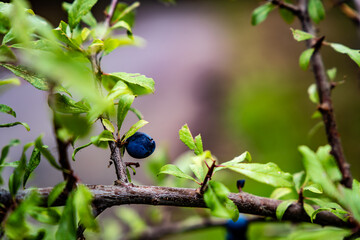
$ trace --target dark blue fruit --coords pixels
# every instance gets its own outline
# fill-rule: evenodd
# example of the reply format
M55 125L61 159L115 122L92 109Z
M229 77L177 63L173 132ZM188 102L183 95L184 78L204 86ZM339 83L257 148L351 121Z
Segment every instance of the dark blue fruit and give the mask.
M125 146L128 153L131 157L141 159L141 158L145 158L149 156L154 152L156 145L154 140L148 135L144 133L140 132L136 132L135 134L128 138L126 140Z
M227 235L226 239L229 240L246 240L247 238L246 234L248 226L248 221L245 216L240 215L237 221L235 222L234 222L231 220L230 220L226 223Z

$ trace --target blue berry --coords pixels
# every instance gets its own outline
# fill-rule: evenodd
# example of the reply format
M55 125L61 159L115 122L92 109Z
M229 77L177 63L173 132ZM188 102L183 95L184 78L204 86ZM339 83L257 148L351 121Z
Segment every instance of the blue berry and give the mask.
M240 215L237 221L235 222L234 222L231 220L230 220L226 223L227 235L226 239L229 240L246 240L247 238L246 234L248 226L248 221L245 216Z
M131 157L140 159L141 158L145 158L149 156L154 152L156 145L154 140L148 135L144 133L140 132L136 132L135 134L130 137L126 139L126 144L125 146L128 153Z

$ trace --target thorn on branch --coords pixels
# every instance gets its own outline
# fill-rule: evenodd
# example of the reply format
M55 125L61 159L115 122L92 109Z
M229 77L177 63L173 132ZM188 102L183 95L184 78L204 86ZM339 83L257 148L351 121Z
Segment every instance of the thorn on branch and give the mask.
M201 185L200 189L199 190L199 194L203 195L206 189L207 185L207 183L211 178L213 174L213 172L216 166L216 160L211 159L213 160L211 161L213 161L211 166L209 167L205 159L204 161L208 169L208 171L202 184Z

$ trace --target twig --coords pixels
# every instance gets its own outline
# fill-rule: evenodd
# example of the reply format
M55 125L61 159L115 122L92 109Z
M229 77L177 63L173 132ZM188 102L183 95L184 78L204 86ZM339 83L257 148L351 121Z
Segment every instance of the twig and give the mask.
M111 19L114 13L118 0L112 0L111 3L108 14L107 15L105 21L106 26L110 26L111 24Z
M205 160L204 160L207 167L208 167L208 171L203 182L202 182L201 186L199 190L199 192L201 195L204 194L205 190L207 186L207 183L211 178L213 174L214 169L216 165L215 166L216 161L215 160L211 160L213 161L211 166L209 167L206 162Z
M119 186L109 185L87 185L93 196L93 204L96 208L104 210L113 206L129 204L136 204L155 205L185 207L206 208L204 200L201 195L197 194L196 189L149 186L136 186L128 184ZM276 208L283 201L269 198L255 196L246 192L236 193L229 194L229 199L233 201L241 213L246 213L266 217L271 217L276 219ZM335 226L345 228L354 228L357 224L353 222L344 222L333 214L329 212L324 211L318 213L314 223L326 226ZM310 218L303 209L301 205L294 203L288 208L282 219L294 222L310 222ZM11 197L8 191L0 189L0 202L6 206L10 205ZM45 205L52 188L39 188L37 190L42 198ZM16 197L17 202L23 200L31 191L29 190L19 191ZM66 196L62 195L55 201L54 206L63 206L66 202Z
M332 148L331 153L333 155L342 174L342 178L341 182L345 187L350 188L352 187L352 176L350 171L350 167L346 160L344 155L339 133L338 131L331 99L331 85L327 79L326 72L321 55L319 51L320 47L316 47L312 57L311 64L315 78L320 102L319 112L321 112L325 126L328 142ZM300 10L296 14L299 19L302 26L302 30L311 34L316 35L315 28L309 17L307 9L308 0L299 0L296 9ZM313 42L309 39L306 43L308 48L313 47ZM271 2L281 7L281 1L272 0Z
M290 3L287 3L283 1L277 0L270 0L271 3L280 7L281 8L288 10L294 14L297 15L301 12L300 11L298 7L299 6L294 5Z

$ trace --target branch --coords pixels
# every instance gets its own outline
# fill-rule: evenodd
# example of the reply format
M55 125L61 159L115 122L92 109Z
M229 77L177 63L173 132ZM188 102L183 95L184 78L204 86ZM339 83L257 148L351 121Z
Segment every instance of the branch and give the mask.
M299 10L298 6L294 5L293 4L284 2L280 0L270 0L271 3L278 6L280 8L281 8L285 9L291 12L295 15L298 15L300 12L300 8Z
M196 189L166 187L148 186L133 186L128 184L119 186L105 185L87 185L93 196L93 205L98 209L104 210L113 206L128 204L160 205L167 206L206 208L204 200L202 196L196 193ZM266 217L271 217L276 219L276 208L283 201L268 198L255 196L248 193L242 192L237 194L233 193L229 194L229 199L235 203L241 213L246 213ZM325 211L317 214L314 223L325 226L333 226L345 228L353 228L357 224L353 222L344 222L333 214ZM310 219L300 204L294 203L285 212L283 219L294 222L310 222ZM5 190L0 190L0 202L6 206L11 205L11 197L9 192ZM37 190L43 199L45 203L52 188L39 188ZM25 190L18 193L15 200L22 201L31 190ZM61 206L66 204L66 196L61 195L54 204L54 206Z
M350 167L346 160L344 155L339 133L338 131L331 99L331 85L327 79L326 73L322 58L320 52L319 53L320 46L316 47L312 57L311 63L316 82L320 103L319 111L321 112L325 126L326 133L328 142L332 148L331 153L334 157L337 163L342 174L342 180L341 182L345 187L350 188L352 187L352 176L350 171ZM310 19L307 10L307 0L299 0L299 8L301 12L298 16L302 26L302 30L311 34L316 35L315 28ZM312 48L312 42L307 40L307 46ZM321 41L324 39L320 39Z

